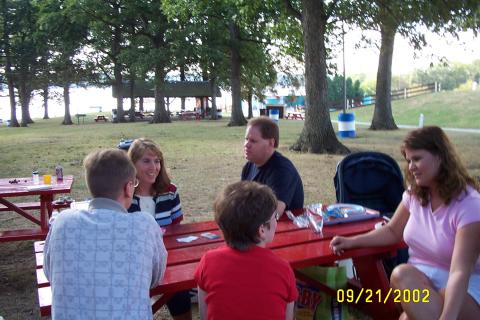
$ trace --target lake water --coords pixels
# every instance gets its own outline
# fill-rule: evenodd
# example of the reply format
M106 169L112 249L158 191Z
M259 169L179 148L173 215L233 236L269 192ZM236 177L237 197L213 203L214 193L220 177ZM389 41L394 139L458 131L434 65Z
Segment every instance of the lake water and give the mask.
M72 87L70 90L70 115L103 112L111 112L111 110L116 108L116 100L112 95L111 87L102 88L94 87L80 88L82 87ZM63 90L59 88L51 88L48 110L49 117L62 117L64 114ZM30 114L33 119L43 118L44 113L43 102L43 98L39 95L35 95L30 102ZM0 118L4 122L10 118L10 104L7 90L0 92ZM231 105L231 99L228 93L222 91L222 97L217 98L217 107L224 109L224 105ZM174 112L180 110L181 101L180 98L170 99L170 111ZM154 111L154 98L144 98L144 111ZM193 110L195 107L195 98L186 98L186 110ZM20 122L21 116L21 108L17 101L17 118ZM130 106L130 99L124 99L124 109L127 110ZM138 100L137 102L137 111L138 109Z

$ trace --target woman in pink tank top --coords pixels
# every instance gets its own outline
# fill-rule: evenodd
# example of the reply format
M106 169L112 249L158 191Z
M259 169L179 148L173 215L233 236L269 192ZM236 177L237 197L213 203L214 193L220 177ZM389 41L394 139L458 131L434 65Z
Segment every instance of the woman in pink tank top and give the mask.
M403 312L399 319L477 319L480 312L480 186L478 181L470 176L452 144L441 128L434 126L430 126L411 131L404 140L400 150L406 160L405 177L408 184L408 188L391 221L383 227L365 234L352 237L334 237L331 242L331 249L339 255L348 249L367 246L377 246L393 244L403 240L408 244L410 257L408 263L397 266L391 274L391 285L395 293L400 293ZM419 297L418 302L413 299L417 292Z

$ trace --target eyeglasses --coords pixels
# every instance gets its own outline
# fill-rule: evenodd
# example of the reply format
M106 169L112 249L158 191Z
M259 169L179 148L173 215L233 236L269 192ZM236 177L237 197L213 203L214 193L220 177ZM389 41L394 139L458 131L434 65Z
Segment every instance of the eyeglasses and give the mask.
M272 217L277 221L279 220L280 216L280 214L275 210L274 212L268 221L267 221L263 224L269 224L272 218Z
M139 184L139 181L136 177L133 181L132 179L133 187L136 188L137 188Z

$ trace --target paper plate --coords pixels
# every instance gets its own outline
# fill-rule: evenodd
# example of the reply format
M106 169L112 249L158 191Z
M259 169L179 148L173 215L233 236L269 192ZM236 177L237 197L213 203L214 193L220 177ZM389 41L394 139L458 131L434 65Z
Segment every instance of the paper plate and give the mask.
M366 210L365 211L365 207L359 205L353 204L340 203L338 204L334 204L327 207L327 212L330 216L330 214L337 215L340 217L347 217L353 215L364 214Z
M340 203L328 206L326 212L327 220L323 223L326 225L331 225L341 223L345 223L364 220L370 219L374 218L379 217L379 213L375 211L368 210L364 207L359 205L351 204Z

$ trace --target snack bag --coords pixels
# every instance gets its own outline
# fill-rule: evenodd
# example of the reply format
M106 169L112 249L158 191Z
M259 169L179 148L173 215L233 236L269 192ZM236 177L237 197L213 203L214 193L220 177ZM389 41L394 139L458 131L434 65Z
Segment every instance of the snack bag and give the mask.
M297 288L299 292L299 297L297 301L296 320L309 320L313 319L318 320L347 320L351 319L347 304L342 304L337 302L336 297L333 297L321 291L317 288L310 286L303 281L297 280ZM334 267L313 266L299 270L306 275L334 289L345 288L347 284L346 266Z

